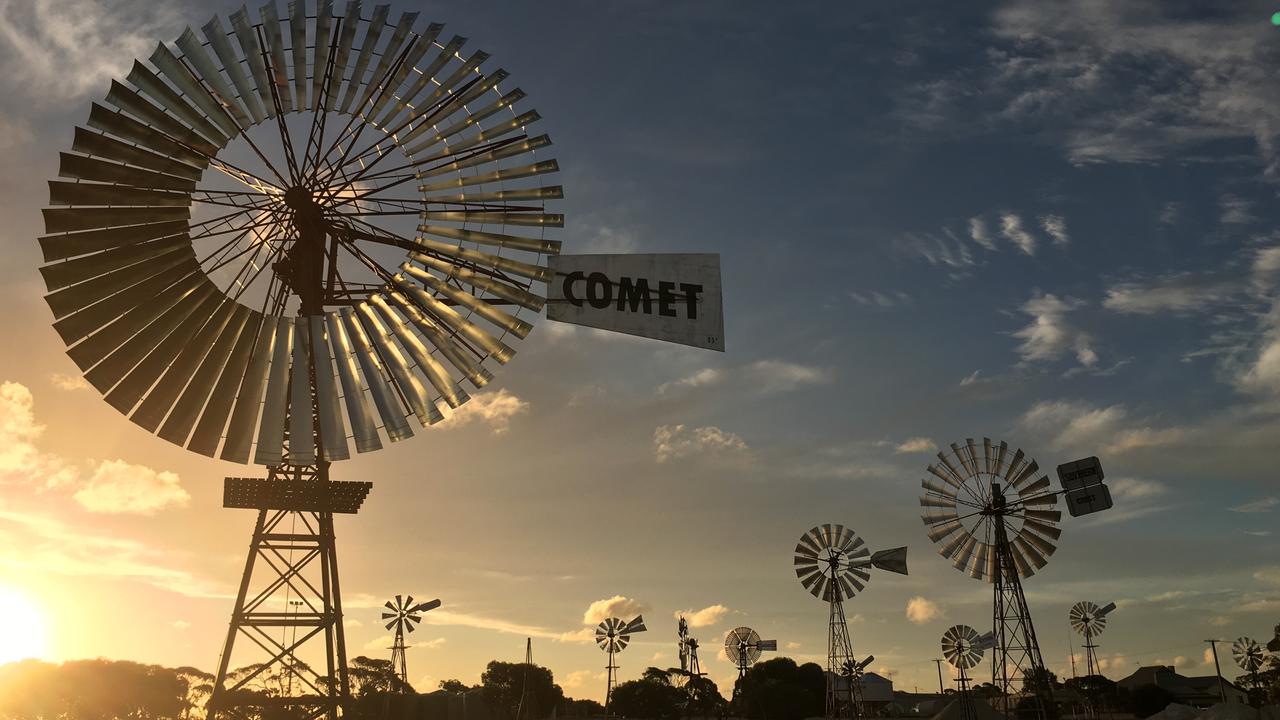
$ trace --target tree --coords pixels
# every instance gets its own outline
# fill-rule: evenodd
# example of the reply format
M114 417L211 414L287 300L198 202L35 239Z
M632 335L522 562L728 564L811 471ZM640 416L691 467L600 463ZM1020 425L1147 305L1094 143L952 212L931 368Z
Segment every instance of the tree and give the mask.
M465 692L471 689L471 688L461 681L456 679L447 679L439 682L438 686L440 690L456 693Z
M722 715L727 708L728 704L720 693L715 682L704 676L694 676L689 678L682 689L685 694L685 715L692 717L717 717Z
M811 662L798 666L791 658L779 657L752 666L737 684L734 704L736 713L755 720L800 720L804 718L822 716L825 711L825 674L821 667Z
M204 709L206 703L211 694L216 677L212 674L205 672L193 667L181 667L174 670L186 685L183 709L181 715L182 720L186 720Z
M1153 684L1148 684L1135 688L1129 695L1129 711L1139 718L1146 718L1162 710L1173 701L1173 696L1165 689Z
M113 720L120 717L135 720L157 720L161 718L178 718L186 707L187 683L175 670L154 665L98 659L68 662L58 665L36 661L13 663L0 668L0 717L17 719L60 718L67 720Z
M681 689L675 687L655 674L635 680L622 683L614 687L610 699L609 707L610 713L626 718L643 718L655 720L666 720L681 717L686 697ZM664 671L659 671L660 676L665 676Z
M1089 675L1065 680L1063 685L1077 693L1084 702L1092 704L1099 710L1118 710L1118 684L1102 675Z
M604 715L604 709L603 705L596 701L589 699L567 699L563 703L564 711L560 715L566 717L598 717Z
M531 702L541 716L548 715L564 701L563 690L554 683L553 673L548 669L535 664L509 663L494 660L490 662L481 676L481 687L486 704L499 718L515 718L526 681Z
M357 698L379 694L414 692L412 686L400 679L390 660L358 656L351 660L348 666L348 677L351 687L351 695Z

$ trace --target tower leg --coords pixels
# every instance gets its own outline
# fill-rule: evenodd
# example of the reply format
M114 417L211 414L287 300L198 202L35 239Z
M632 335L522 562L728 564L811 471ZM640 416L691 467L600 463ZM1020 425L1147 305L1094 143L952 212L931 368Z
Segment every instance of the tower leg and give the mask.
M993 655L993 684L1004 693L1004 713L1007 719L1015 714L1026 720L1053 720L1055 716L1051 684L1044 666L1031 618L1008 539L1003 518L998 518L996 525L996 564L994 582L994 597L993 620L996 644ZM1014 688L1015 681L1021 681L1021 688ZM1014 693L1019 690L1023 697L1014 697Z
M826 695L825 718L850 718L861 717L855 695L855 685L851 678L847 680L848 687L842 690L839 685L844 675L845 662L854 662L845 614L841 600L830 599L828 657L826 680Z

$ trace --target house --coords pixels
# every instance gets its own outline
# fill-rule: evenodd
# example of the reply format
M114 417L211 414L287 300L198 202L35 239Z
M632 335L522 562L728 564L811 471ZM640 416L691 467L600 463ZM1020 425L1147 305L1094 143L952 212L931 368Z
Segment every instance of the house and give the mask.
M869 713L874 715L894 700L894 694L892 681L873 672L865 672L861 678L861 683L863 702ZM847 679L838 675L834 676L837 691L843 694L847 692Z
M1233 683L1224 679L1220 680L1216 675L1191 677L1178 674L1173 666L1158 665L1141 667L1128 677L1117 681L1117 685L1131 691L1146 685L1154 685L1168 691L1177 703L1204 708L1221 702L1225 693L1227 703L1248 703L1248 696L1246 691Z

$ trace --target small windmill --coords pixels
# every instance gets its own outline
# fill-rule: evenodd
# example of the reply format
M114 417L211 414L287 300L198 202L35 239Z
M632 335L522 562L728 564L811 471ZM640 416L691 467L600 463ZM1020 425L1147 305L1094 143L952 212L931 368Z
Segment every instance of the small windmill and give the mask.
M816 597L829 603L828 649L825 717L853 717L858 708L841 695L837 680L842 676L846 661L855 661L842 602L864 589L871 576L868 571L871 567L907 575L906 546L872 553L855 532L840 525L825 524L813 528L802 536L795 549L794 566L802 585Z
M1262 646L1252 638L1242 636L1235 641L1232 646L1232 656L1239 667L1250 674L1251 685L1256 690L1259 686L1258 669L1262 666L1264 659L1264 654Z
M697 652L699 645L698 640L690 635L687 620L681 615L678 620L678 647L680 662L680 676L686 678L704 676L701 670Z
M969 678L966 672L980 663L985 649L991 648L994 644L994 634L989 632L982 636L972 627L965 625L955 625L948 629L941 638L941 649L946 660L958 670L959 700L961 704L962 715L965 720L975 720L976 713L969 690Z
M406 596L396 595L393 601L387 601L384 606L386 610L381 615L382 620L389 620L384 627L388 630L394 630L394 636L391 659L393 670L401 682L397 691L402 692L409 686L407 678L405 634L414 630L417 624L421 622L421 614L440 606L441 602L439 599L413 605L413 595Z
M855 716L860 718L868 716L864 701L862 690L862 680L866 667L875 659L872 654L861 661L856 661L851 658L845 661L841 668L841 674L846 682L849 700L849 705L853 708Z
M1072 606L1069 612L1069 620L1071 627L1085 638L1087 675L1091 676L1101 674L1096 657L1096 645L1093 640L1105 629L1107 622L1107 616L1116 609L1115 603L1109 603L1102 607L1088 601L1081 601Z
M601 622L597 627L595 635L596 641L600 648L608 653L607 676L607 686L605 708L605 714L608 715L609 702L613 688L616 682L616 672L618 668L615 662L615 655L627 646L632 634L646 631L642 616L638 616L629 622L625 622L618 618L609 618Z
M777 640L762 640L757 632L748 627L738 627L729 632L725 639L725 651L727 658L737 666L740 679L744 676L751 665L758 661L763 651L777 651Z

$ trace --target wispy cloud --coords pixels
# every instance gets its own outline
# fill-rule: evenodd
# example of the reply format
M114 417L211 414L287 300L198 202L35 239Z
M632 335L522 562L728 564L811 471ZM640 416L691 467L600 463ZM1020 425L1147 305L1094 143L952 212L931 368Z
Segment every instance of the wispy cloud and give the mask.
M778 359L767 359L732 368L703 368L683 377L658 385L658 394L666 394L672 391L726 385L731 385L746 393L758 395L767 395L795 390L801 387L831 382L831 373L826 369Z
M1011 242L1027 255L1034 255L1036 248L1036 239L1030 233L1025 230L1021 217L1013 213L1005 213L1000 216L1001 235Z
M50 373L49 380L52 385L58 389L72 391L86 389L91 387L87 381L79 375L58 373Z
M99 462L92 475L72 496L82 506L91 512L104 513L150 515L168 507L181 507L190 504L190 495L181 486L179 476L173 472L157 471L145 466L131 464L119 459Z
M1280 505L1280 497L1272 496L1267 496L1229 508L1230 512L1243 513L1265 513L1270 512Z
M698 610L684 610L673 613L674 618L684 617L691 628L698 628L714 626L720 622L731 612L727 606L720 604L714 604Z
M531 404L504 389L499 390L472 395L470 400L456 409L441 406L441 411L445 416L446 420L439 425L443 428L460 428L471 424L486 425L495 434L501 434L509 429L512 419L527 413Z
M1067 230L1065 218L1060 215L1050 214L1040 216L1039 220L1042 228L1051 238L1054 244L1062 246L1070 243L1070 237Z
M1048 435L1050 444L1056 448L1080 451L1101 449L1106 452L1121 453L1144 448L1173 444L1185 437L1187 430L1179 427L1159 427L1147 421L1133 421L1125 407L1119 404L1103 407L1095 407L1082 402L1060 401L1042 401L1033 405L1022 417L1022 424L1031 430Z
M749 450L747 443L737 435L714 426L687 427L683 424L659 426L655 429L653 439L656 458L659 463L692 456L711 458L721 458L742 455Z
M895 446L895 453L902 454L929 453L933 452L936 446L934 442L928 438L924 437L912 437Z
M582 620L584 625L596 625L606 619L614 617L628 621L648 610L648 606L640 601L620 595L616 595L609 598L598 600L591 603L584 612Z
M970 217L968 222L969 226L969 233L972 240L979 245L988 250L995 251L996 247L995 241L985 220L981 216Z
M1219 198L1220 214L1220 222L1224 224L1233 225L1249 224L1254 222L1258 219L1252 212L1253 203L1246 199L1230 194L1224 194Z
M908 600L905 612L907 619L915 625L924 625L945 615L937 603L922 596L914 596Z
M1058 360L1066 353L1073 354L1080 365L1091 367L1097 363L1098 358L1092 336L1069 321L1068 314L1082 306L1083 302L1069 297L1062 299L1053 294L1035 295L1020 307L1022 312L1031 317L1031 323L1012 334L1022 341L1017 350L1024 363Z

